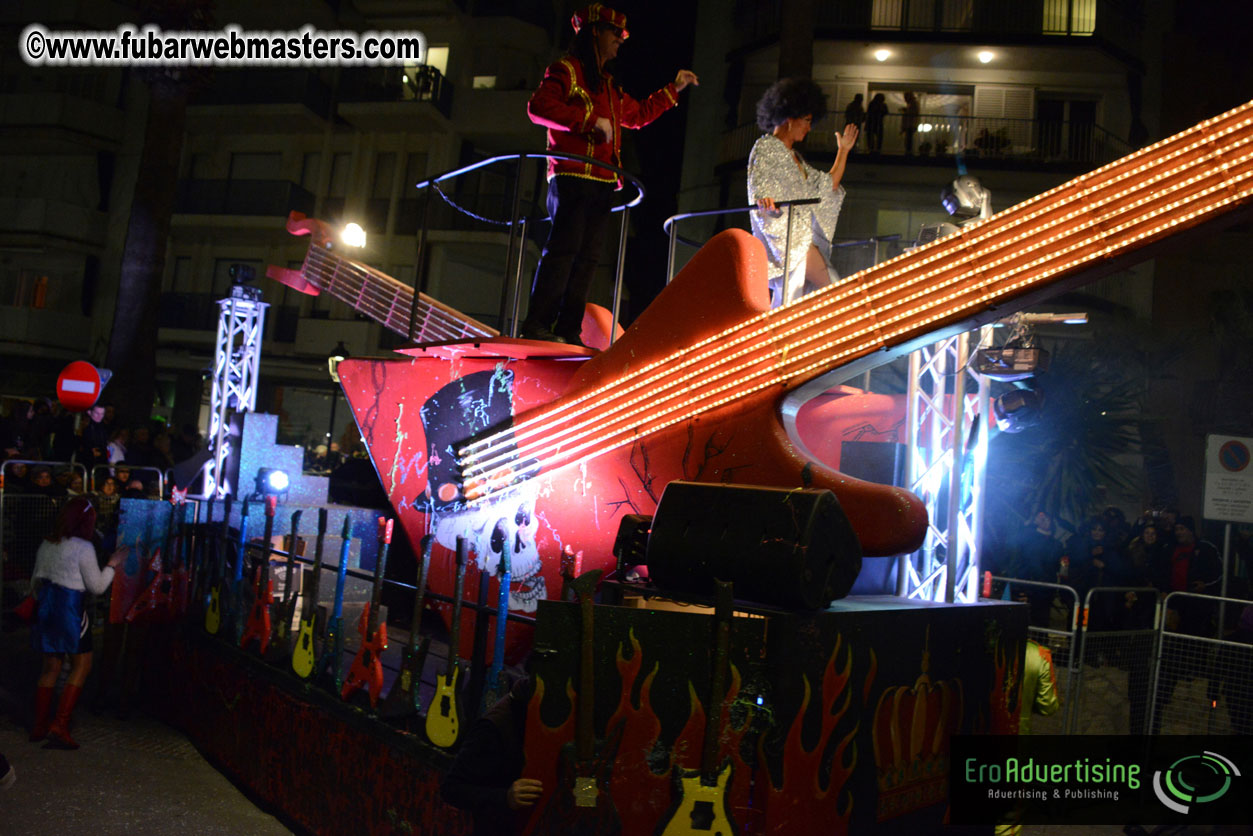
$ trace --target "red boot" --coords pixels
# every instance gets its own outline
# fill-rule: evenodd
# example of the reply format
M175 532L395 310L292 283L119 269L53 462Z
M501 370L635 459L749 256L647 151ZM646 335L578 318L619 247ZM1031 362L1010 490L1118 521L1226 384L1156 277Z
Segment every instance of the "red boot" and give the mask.
M35 692L34 709L34 722L29 737L30 742L37 742L43 740L47 735L49 730L51 717L51 709L54 687L37 687Z
M66 685L63 689L54 720L48 730L47 735L49 740L48 747L73 750L79 748L79 744L73 740L69 732L70 721L73 711L82 691L82 686Z

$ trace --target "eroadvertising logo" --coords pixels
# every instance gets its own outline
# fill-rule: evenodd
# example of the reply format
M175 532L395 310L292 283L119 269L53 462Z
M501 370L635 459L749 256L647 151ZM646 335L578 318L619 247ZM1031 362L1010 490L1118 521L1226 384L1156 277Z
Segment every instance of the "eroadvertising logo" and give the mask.
M1056 736L1038 737L957 735L952 738L950 777L951 822L956 825L1021 824L1113 824L1146 823L1240 824L1248 818L1239 784L1243 775L1253 764L1253 740L1246 737L1148 736Z
M1206 751L1199 755L1189 755L1178 759L1165 770L1155 770L1153 780L1153 789L1159 801L1168 808L1181 814L1189 814L1195 806L1215 802L1223 798L1233 786L1233 778L1242 777L1238 767L1228 758L1213 751Z

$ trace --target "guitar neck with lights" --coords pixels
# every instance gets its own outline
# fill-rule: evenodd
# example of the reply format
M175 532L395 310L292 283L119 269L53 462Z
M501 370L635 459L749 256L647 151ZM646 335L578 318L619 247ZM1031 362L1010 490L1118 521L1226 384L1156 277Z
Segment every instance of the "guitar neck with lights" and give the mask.
M267 276L304 293L314 295L325 292L398 334L420 344L488 338L498 336L496 330L419 291L416 312L414 308L414 289L385 273L337 252L326 223L293 212L286 225L291 234L312 236L306 259L299 270L269 266Z
M1044 287L1083 273L1123 268L1144 257L1144 247L1253 203L1253 103L1248 103L1071 181L982 222L859 273L788 306L766 311L692 344L520 416L509 425L459 448L465 498L479 503L544 470L581 463L727 405L753 398L779 395L870 353L910 344L944 328L975 319Z

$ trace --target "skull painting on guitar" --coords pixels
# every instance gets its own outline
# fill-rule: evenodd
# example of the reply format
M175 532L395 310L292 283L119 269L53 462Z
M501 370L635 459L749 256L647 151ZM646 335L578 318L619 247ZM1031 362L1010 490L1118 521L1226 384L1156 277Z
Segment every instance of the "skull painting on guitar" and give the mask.
M440 388L420 408L429 451L428 480L426 503L434 518L432 527L439 545L455 551L457 536L469 539L478 569L496 576L501 570L501 555L509 549L511 577L510 609L535 612L538 600L546 597L546 585L541 573L542 566L536 544L538 521L535 511L537 487L527 482L491 501L475 507L465 501L460 485L460 475L455 448L473 435L504 425L512 416L513 372L505 367L494 371L468 374Z
M474 563L480 571L493 575L500 574L502 553L508 548L511 569L510 610L535 612L538 600L546 598L546 583L541 573L542 565L536 543L538 520L535 513L536 493L533 484L523 484L497 501L480 508L474 508L438 518L434 528L437 543L454 551L458 535L467 538L471 543Z

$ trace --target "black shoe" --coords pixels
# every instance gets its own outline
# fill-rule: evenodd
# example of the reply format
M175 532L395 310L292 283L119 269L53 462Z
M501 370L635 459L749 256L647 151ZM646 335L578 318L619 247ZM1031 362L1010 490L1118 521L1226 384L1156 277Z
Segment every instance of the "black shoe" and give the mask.
M564 338L559 336L547 328L541 327L534 327L528 328L524 327L520 334L520 338L525 339L558 343L564 343L569 342Z

